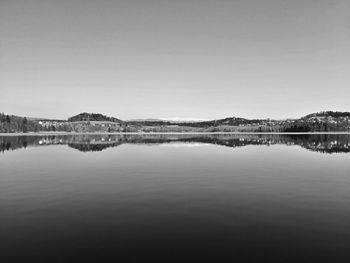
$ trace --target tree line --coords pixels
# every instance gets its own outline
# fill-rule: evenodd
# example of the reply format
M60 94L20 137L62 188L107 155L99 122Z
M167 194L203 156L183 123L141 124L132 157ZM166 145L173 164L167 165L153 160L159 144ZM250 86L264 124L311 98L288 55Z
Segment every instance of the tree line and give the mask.
M39 125L37 121L29 120L25 117L21 117L12 115L5 115L4 113L0 113L0 132L5 133L12 133L21 132L25 133L29 131L36 132L40 131L41 130L41 126Z
M83 113L70 118L66 121L49 121L41 123L37 120L11 115L6 115L0 112L0 133L20 133L46 131L79 132L79 133L90 132L319 132L342 131L350 131L350 113L346 112L320 112L322 113L312 114L291 122L271 122L268 120L250 120L239 118L229 118L211 121L186 123L175 123L159 121L144 121L124 122L112 117L108 117L101 114L95 114ZM322 117L320 118L312 118L314 117Z

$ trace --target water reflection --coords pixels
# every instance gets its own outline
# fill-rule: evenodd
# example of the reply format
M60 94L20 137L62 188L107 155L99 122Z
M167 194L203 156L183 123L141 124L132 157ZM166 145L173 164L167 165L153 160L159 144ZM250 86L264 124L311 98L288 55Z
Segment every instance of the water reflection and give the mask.
M348 134L251 134L143 134L121 135L98 134L94 135L56 135L34 136L0 136L0 151L4 152L9 150L22 149L32 146L61 145L65 145L83 152L96 151L100 151L112 147L116 147L123 144L145 144L149 145L156 144L172 144L176 143L197 144L209 144L218 145L235 148L251 145L273 145L277 144L292 145L298 145L308 150L324 153L346 153L350 152L350 135Z

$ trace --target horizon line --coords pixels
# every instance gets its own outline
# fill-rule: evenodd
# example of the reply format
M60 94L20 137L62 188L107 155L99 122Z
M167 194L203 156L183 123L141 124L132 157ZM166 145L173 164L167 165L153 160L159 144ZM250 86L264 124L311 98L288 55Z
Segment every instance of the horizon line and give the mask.
M299 117L273 118L268 117L264 118L248 118L240 116L234 115L229 116L210 119L210 118L183 117L159 117L151 118L153 117L147 118L133 118L124 120L118 117L98 112L90 112L84 111L74 115L72 115L64 119L64 118L37 117L21 115L9 114L4 112L0 112L2 114L13 116L23 117L31 119L36 119L59 120L67 120L70 118L84 113L89 114L100 114L109 117L116 118L122 121L128 122L133 121L163 121L186 122L199 122L212 121L224 119L229 118L240 118L250 120L269 120L267 119L274 120L291 120L300 118L304 117L308 115L329 112L335 112L350 113L350 111L328 110L323 110L321 111L313 112L305 114Z

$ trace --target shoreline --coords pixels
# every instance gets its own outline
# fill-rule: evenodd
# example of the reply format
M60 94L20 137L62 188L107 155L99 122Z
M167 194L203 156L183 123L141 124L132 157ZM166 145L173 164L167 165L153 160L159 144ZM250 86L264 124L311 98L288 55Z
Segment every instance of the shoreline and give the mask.
M0 136L4 137L5 136L37 136L60 135L64 136L75 135L221 135L229 134L236 135L247 135L245 134L254 135L264 134L267 135L315 135L319 134L342 135L340 134L346 135L350 135L350 132L88 132L84 133L70 132L30 132L28 133L0 133Z

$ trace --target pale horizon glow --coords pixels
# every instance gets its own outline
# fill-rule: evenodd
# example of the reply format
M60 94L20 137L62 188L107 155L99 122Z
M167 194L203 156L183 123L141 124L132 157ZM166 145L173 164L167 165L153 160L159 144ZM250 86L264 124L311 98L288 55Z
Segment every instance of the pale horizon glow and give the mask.
M191 117L172 117L170 118L161 118L162 120L169 121L186 121L184 122L189 121L209 121L210 119L199 118Z
M66 119L82 112L93 112L115 117L123 120L134 119L211 120L229 117L285 119L302 117L310 113L322 111L350 111L350 0L311 0L307 1L245 0L228 1L192 0L165 1L159 0L96 1L90 0L1 0L0 5L0 112L22 116L55 119Z

